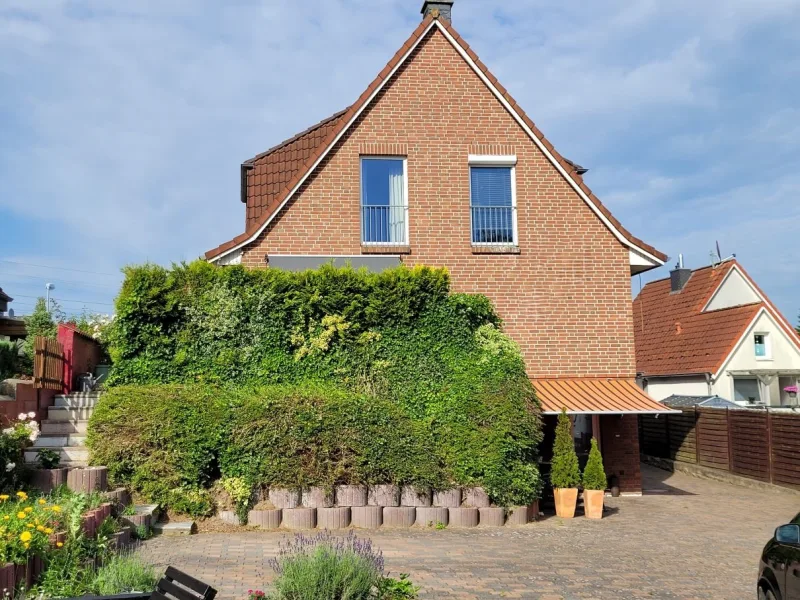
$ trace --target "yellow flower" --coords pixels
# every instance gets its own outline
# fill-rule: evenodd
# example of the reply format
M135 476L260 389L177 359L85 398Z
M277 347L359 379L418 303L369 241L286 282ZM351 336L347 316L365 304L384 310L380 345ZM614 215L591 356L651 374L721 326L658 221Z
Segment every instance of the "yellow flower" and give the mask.
M61 507L58 505L53 505L52 508L53 512L59 512L61 511Z
M20 540L23 542L27 542L31 540L32 536L31 532L25 531L20 534Z
M63 547L63 542L57 542L56 546L59 548Z
M26 514L25 512L21 511L17 513L17 517L20 519L25 519L27 515Z
M49 535L52 534L53 534L54 530L53 529L48 527L49 528L45 528L45 533Z
M3 519L5 520L9 520L10 518L10 516L8 515L4 515Z
M29 497L28 496L24 491L18 491L16 494L16 496L23 500L25 500Z
M35 528L40 532L44 532L45 530L45 528L41 525L39 525Z
M38 501L38 504L43 505L45 505L47 501L42 498L41 497Z
M27 550L30 546L30 544L26 542L27 543L23 543L24 548Z
M33 510L33 508L29 506L24 509L24 512L29 513L31 513Z
M28 523L26 526L29 528L33 528L35 526L31 523Z
M4 501L8 499L9 497L9 495L5 494L1 494L0 497L0 501Z

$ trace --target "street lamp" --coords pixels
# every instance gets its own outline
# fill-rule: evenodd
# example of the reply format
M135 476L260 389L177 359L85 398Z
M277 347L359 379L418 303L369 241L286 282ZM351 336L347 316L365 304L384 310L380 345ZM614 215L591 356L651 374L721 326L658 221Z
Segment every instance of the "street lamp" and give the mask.
M49 314L50 311L50 291L56 288L55 287L52 283L46 283L45 287L46 289L46 307Z

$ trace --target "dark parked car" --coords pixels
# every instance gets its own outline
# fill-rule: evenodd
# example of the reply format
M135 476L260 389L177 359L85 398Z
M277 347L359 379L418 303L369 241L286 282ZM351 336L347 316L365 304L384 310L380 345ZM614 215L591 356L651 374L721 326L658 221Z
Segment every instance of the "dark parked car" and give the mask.
M791 523L777 528L773 537L764 548L760 563L758 586L758 600L800 600L800 513Z

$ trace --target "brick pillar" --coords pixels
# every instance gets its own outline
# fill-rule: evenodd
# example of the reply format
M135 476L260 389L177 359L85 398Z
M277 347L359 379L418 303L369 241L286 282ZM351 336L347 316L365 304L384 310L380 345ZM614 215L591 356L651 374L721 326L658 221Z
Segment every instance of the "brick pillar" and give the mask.
M615 474L619 481L620 491L624 493L641 493L642 489L638 432L638 418L634 415L628 415L623 417L619 415L600 415L600 424L602 443L601 449L606 473L609 477Z

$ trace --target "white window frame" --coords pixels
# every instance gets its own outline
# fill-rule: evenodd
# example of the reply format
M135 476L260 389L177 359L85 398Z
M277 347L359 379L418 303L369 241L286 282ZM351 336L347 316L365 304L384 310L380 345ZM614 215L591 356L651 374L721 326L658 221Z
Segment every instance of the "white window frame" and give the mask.
M408 162L407 157L403 156L377 155L359 155L359 217L360 229L359 234L361 246L394 247L405 247L410 245L409 212L409 199ZM405 239L402 243L394 242L367 242L363 240L364 231L363 218L364 214L363 193L363 165L365 160L391 160L396 161L401 160L403 165L404 191L404 212L405 228L404 235Z
M759 361L769 361L773 360L772 351L771 336L769 332L756 331L752 333L753 351L755 358ZM755 354L755 340L756 336L763 336L764 340L765 352L765 356L759 356Z
M517 247L519 242L518 232L517 201L516 171L517 157L513 155L468 155L469 179L470 183L469 198L470 230L470 241L472 246L483 247ZM510 168L512 212L512 228L513 240L511 244L504 242L475 242L473 239L473 217L472 194L472 182L471 171L472 167L505 167Z

